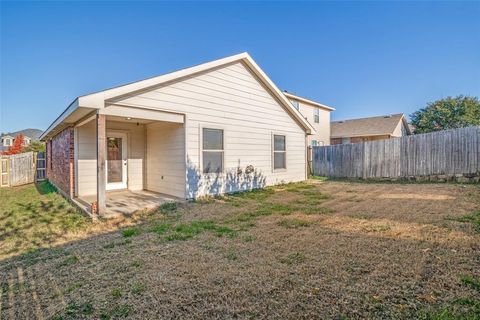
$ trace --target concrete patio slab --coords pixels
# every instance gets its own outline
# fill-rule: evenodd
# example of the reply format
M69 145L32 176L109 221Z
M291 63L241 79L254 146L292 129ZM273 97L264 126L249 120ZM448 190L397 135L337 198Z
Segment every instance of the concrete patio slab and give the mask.
M120 215L126 215L134 213L135 211L147 209L153 209L167 202L176 202L181 201L181 199L167 195L145 190L137 191L121 190L119 191L108 191L106 195L106 212L105 217L112 217ZM86 212L91 216L91 205L96 199L96 195L87 196L74 198L74 201Z

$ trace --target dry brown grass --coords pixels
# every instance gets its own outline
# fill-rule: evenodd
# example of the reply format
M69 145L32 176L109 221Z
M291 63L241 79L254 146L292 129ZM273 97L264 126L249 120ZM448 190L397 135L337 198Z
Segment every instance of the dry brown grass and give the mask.
M422 318L453 319L463 316L478 317L480 310L480 293L477 285L480 278L480 236L471 222L462 222L462 218L480 210L480 189L476 186L438 184L372 184L316 181L305 184L294 184L251 193L184 205L174 211L158 211L86 227L72 235L65 234L53 248L15 255L4 255L0 264L0 318L56 319L89 318L280 318ZM130 229L122 232L118 226L133 225Z

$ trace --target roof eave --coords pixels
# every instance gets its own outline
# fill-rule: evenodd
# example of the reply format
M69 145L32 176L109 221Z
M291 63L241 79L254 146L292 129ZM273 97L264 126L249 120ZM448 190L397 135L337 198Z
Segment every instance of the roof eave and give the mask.
M123 85L109 89L76 98L67 108L47 129L40 137L41 141L47 138L51 131L77 109L81 107L85 108L100 109L105 107L105 103L114 101L122 97L146 90L170 81L174 81L213 69L220 67L227 64L242 61L255 73L277 99L284 106L286 110L303 128L307 134L312 134L316 132L312 125L304 119L300 112L296 110L286 97L255 62L247 52L244 52L239 54L212 61L191 67L154 77Z
M52 123L41 135L39 138L40 141L45 141L45 140L52 131L54 129L60 124L61 124L64 119L66 118L77 109L79 105L78 102L78 98L75 98L70 104Z
M319 103L312 100L308 99L292 94L288 92L283 92L283 94L289 98L291 98L302 102L316 106L320 108L322 108L328 111L335 111L335 108L328 106L324 104Z

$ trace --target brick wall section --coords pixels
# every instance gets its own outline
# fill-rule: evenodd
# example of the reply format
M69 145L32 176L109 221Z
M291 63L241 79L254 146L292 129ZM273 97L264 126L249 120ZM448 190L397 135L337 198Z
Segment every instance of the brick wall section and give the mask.
M357 143L367 141L372 141L388 139L391 137L387 135L381 135L379 136L371 136L355 137L351 137L350 143ZM333 145L342 144L342 138L332 138L330 144Z
M74 173L74 129L70 127L65 129L47 142L47 178L58 188L71 197L73 197L74 193L75 180Z

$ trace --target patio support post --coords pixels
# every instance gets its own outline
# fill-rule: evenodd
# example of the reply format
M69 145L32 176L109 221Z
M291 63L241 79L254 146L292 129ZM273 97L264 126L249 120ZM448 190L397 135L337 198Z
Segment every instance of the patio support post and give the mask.
M97 140L97 200L96 213L99 215L104 215L106 212L106 148L107 150L106 141L106 116L102 114L97 113L96 118Z

